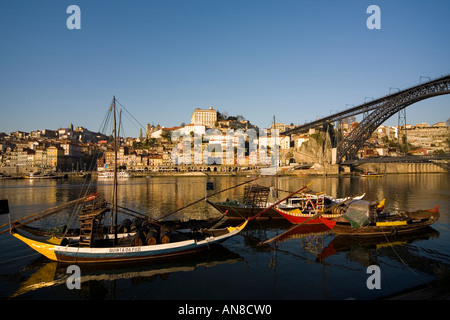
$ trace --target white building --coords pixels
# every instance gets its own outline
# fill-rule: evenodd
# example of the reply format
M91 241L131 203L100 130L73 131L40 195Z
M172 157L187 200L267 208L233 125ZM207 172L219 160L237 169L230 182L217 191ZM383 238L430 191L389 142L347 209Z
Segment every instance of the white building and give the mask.
M204 135L206 130L206 128L204 125L196 124L190 124L180 129L177 130L184 135L185 134L190 134L191 132L195 132L193 133L199 135Z
M191 124L199 125L203 125L210 128L214 127L215 124L217 120L217 111L211 107L208 109L204 109L196 108L193 113L191 117Z

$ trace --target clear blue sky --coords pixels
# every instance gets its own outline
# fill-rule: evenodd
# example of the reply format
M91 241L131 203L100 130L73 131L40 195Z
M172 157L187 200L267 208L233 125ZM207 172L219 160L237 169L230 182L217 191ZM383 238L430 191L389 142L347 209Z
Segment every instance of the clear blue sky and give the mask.
M146 123L173 126L189 122L193 109L213 107L230 115L241 115L261 127L269 127L274 114L279 122L300 124L387 94L391 88L404 88L419 83L421 76L434 78L450 72L450 1L364 0L339 1L289 0L146 0L118 1L88 0L0 0L0 132L25 131L66 127L71 123L98 131L113 94L144 127ZM426 100L407 108L407 122L413 124L424 121L430 124L450 118L450 95ZM366 27L367 7L374 4L381 8L381 30L370 30ZM66 25L68 5L78 5L81 10L81 30L69 30ZM125 129L127 136L138 136L138 129L132 126ZM397 124L395 116L386 124Z

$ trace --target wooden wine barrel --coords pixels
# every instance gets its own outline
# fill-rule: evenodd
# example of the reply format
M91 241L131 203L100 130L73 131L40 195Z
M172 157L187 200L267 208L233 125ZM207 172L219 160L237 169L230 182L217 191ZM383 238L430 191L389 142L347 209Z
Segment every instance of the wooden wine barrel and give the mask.
M161 227L160 234L160 242L164 244L170 242L170 229L163 227Z
M130 219L127 219L123 220L120 227L119 228L119 232L125 232L127 233L131 231L131 221Z
M144 239L147 235L147 234L152 226L149 222L144 222L139 230L139 231L143 233Z
M131 226L131 231L134 232L140 229L142 225L142 221L140 219L134 218L136 219L133 219Z
M142 246L144 242L144 238L142 233L141 232L137 232L133 237L131 241L131 246Z
M159 236L159 233L157 228L156 227L152 227L150 228L149 228L147 233L145 243L148 245L153 245L157 244Z
M345 211L344 207L340 206L341 207L337 207L332 210L332 214L344 214L345 212Z

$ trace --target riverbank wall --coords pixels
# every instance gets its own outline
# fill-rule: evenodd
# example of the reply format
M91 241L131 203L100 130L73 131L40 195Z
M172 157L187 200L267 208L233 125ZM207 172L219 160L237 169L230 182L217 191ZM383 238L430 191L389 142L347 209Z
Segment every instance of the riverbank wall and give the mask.
M329 164L321 165L316 163L308 169L302 169L294 170L288 167L281 168L276 175L283 176L336 176L355 175L366 171L374 173L391 174L405 174L412 173L416 174L425 173L449 173L450 163L367 163L351 166L347 166L335 164ZM242 176L253 177L260 176L260 169L253 169L251 170L226 171L208 172L138 172L132 172L135 177L179 176L188 177L213 176ZM80 178L85 177L84 173L71 172L61 173L56 174L57 177ZM0 179L15 178L23 178L23 174L14 173L5 175L2 172ZM91 172L93 177L97 177L97 172Z
M365 163L358 165L350 166L326 164L324 165L315 164L309 169L298 170L280 171L278 175L316 176L337 176L354 175L366 172L389 174L404 174L437 173L449 173L449 163Z
M365 171L376 173L393 174L416 173L444 173L448 172L447 166L445 165L434 163L366 163L355 166L355 170L364 172Z

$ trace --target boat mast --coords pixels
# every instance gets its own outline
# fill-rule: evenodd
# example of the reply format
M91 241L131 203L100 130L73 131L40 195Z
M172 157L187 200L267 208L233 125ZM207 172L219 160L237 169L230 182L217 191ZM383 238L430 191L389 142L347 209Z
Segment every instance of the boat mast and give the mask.
M121 118L122 110L122 109L119 110L119 114L118 129L117 136L120 137L121 132L120 132L122 124Z
M118 206L118 182L117 178L118 170L118 162L117 164L118 158L118 148L120 143L120 139L118 144L117 140L118 138L116 120L116 114L114 111L114 128L115 142L114 146L115 152L115 158L114 177L114 181L113 186L115 195L114 198L114 215L115 219L114 224L114 246L117 242L117 232L118 212L117 214ZM120 109L119 124L119 130L120 132L121 116L121 111ZM113 99L114 107L115 110L115 95Z
M274 150L271 150L273 159L276 162L275 167L276 165L275 178L275 196L277 200L279 195L278 192L279 187L278 184L279 183L278 178L278 159L279 155L278 153L278 157L275 158L273 154ZM271 139L275 139L274 135L273 133L275 132L276 124L275 115L273 115L273 132L271 129ZM274 141L273 146L276 146L276 140L271 140ZM279 152L279 151L280 150L276 151Z
M116 119L115 100L115 96L113 96L113 99L111 108L113 113L114 125L114 132L113 130L114 138L114 144L113 142L114 150L114 164L113 187L113 206L111 214L111 232L114 232L115 236L116 239L117 235L116 229L117 221L117 201L118 197L117 174L117 138L117 128Z

